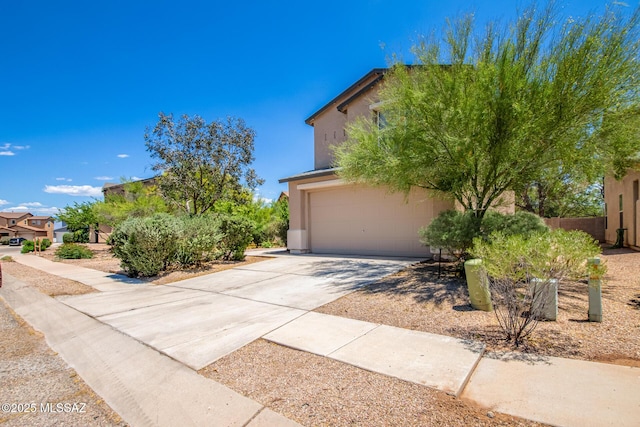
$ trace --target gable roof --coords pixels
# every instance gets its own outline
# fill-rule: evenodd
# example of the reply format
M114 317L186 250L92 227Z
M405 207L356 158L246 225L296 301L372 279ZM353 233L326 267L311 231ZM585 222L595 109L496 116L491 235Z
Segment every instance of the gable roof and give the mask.
M353 100L369 90L382 79L388 68L374 68L352 85L342 92L328 103L305 120L306 124L313 126L313 122L315 118L344 99L345 97L350 96L346 100L340 103L337 107L339 111L344 112L344 110Z
M40 228L35 227L27 225L21 225L15 224L17 225L12 225L11 228L12 230L16 231L16 229L22 229L30 231L36 231L40 232L47 231Z
M53 218L49 216L48 216L33 216L28 219L30 220L49 220Z
M26 216L32 217L33 215L27 212L0 212L0 217L2 217L8 219L20 219Z

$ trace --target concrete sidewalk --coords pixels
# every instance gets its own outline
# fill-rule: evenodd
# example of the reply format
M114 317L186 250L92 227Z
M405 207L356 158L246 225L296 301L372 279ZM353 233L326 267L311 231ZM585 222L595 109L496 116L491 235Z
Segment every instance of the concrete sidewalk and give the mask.
M15 311L35 328L43 333L49 346L61 356L109 406L115 410L128 424L138 426L197 426L212 425L260 427L265 426L294 426L298 424L280 415L218 383L200 376L196 372L100 322L85 315L41 293L29 286L5 274L0 294Z
M311 312L312 308L334 299L399 268L405 262L334 257L288 256L164 286L150 285L97 276L65 266L58 271L46 262L27 260L51 273L77 277L79 282L98 280L97 286L114 286L113 290L95 294L64 298L65 303L96 318L90 320L104 329L130 340L129 335L193 367L206 362L215 354L230 351L259 337L290 347L328 357L369 370L436 388L472 401L492 410L554 425L571 426L636 426L640 417L640 369L568 359L529 356L517 353L483 355L484 346L480 343ZM76 326L66 317L86 316L49 298L61 315L55 321L74 326L65 332L68 336L78 334ZM17 312L30 322L43 322L40 318L49 308L26 304ZM138 342L141 364L145 357L169 359ZM67 350L67 357L74 358L81 349L72 345ZM258 408L255 416L278 417ZM156 325L169 315L168 324ZM32 291L22 299L34 298ZM115 332L107 323L127 335ZM275 321L271 311L280 313ZM53 328L47 335L60 333ZM122 345L114 340L109 346ZM141 394L132 399L144 399ZM162 330L169 324L169 332Z

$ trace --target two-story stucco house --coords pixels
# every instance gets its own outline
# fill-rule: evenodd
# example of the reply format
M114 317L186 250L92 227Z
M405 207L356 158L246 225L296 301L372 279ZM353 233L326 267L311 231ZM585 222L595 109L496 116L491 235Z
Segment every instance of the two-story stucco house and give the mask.
M346 141L345 126L359 116L376 114L377 94L386 69L373 69L306 120L314 129L314 170L282 179L281 183L288 183L289 191L290 221L288 235L288 249L293 253L323 253L426 257L430 255L429 249L419 242L418 229L430 223L441 211L454 208L454 201L435 199L422 189L414 188L410 194L390 193L383 188L375 188L363 185L354 185L343 181L336 174L331 146Z
M51 217L43 216L35 216L29 213L0 212L0 237L4 236L11 237L22 237L29 240L46 238L53 242L54 232L54 222Z

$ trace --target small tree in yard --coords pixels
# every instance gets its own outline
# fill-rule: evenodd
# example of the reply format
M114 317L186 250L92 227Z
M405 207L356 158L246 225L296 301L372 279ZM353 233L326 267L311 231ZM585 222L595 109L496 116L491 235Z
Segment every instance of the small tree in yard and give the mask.
M393 191L408 192L415 186L452 198L478 218L483 217L489 208L499 202L506 191L520 191L552 167L581 177L587 176L586 182L593 182L606 171L628 164L628 157L640 151L640 139L631 137L627 127L614 126L619 118L631 115L638 105L640 36L640 7L627 14L610 9L603 15L571 19L558 26L552 0L549 7L537 10L531 5L517 20L506 25L490 24L482 34L475 29L472 15L452 21L441 37L426 37L413 48L418 64L410 67L396 63L386 75L379 92L379 111L385 118L383 126L373 117L364 117L348 127L348 140L335 150L339 175L350 181L384 186ZM628 120L630 126L638 121Z
M506 236L502 233L493 233L488 241L478 238L474 239L473 255L483 260L482 267L487 275L493 305L497 319L508 340L516 346L520 345L523 339L532 333L548 303L547 289L554 280L558 283L567 278L573 279L584 277L587 272L586 260L600 253L600 247L590 236L583 232L558 229L544 233L535 233L529 236L517 235Z
M250 166L254 159L253 154L255 132L241 119L229 118L225 121L215 121L208 123L199 116L190 117L184 114L176 123L171 114L160 113L158 122L152 130L148 129L144 137L147 149L156 161L152 169L163 173L158 179L160 191L171 208L192 215L198 215L211 211L217 201L241 193L243 186L252 190L263 182Z

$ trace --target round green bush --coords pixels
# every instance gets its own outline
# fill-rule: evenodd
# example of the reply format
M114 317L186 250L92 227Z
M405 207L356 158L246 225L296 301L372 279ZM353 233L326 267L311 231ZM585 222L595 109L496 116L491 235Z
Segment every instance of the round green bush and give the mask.
M113 248L114 255L121 260L121 267L130 277L141 276L154 276L165 269L174 259L179 246L179 240L182 236L183 226L181 221L176 217L164 213L142 218L129 218L115 228L110 238L110 242Z
M73 243L75 242L74 238L74 234L70 232L67 232L63 234L63 243Z
M55 253L56 257L63 259L89 259L93 257L93 252L88 248L82 245L74 243L65 243L58 247Z
M34 247L34 242L31 240L25 240L22 245L21 252L21 253L25 254L31 252L33 252L35 248Z

